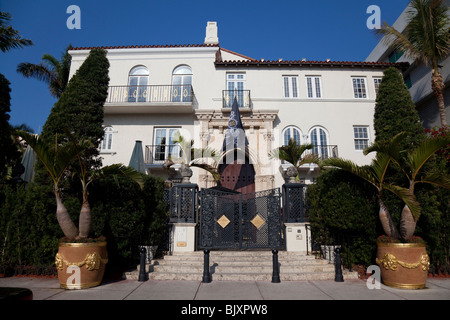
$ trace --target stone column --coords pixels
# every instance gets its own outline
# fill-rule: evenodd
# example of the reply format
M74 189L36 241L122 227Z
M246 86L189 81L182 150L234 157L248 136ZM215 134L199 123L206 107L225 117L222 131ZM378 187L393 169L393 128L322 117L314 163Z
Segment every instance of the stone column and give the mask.
M196 244L195 234L196 221L190 222L177 221L173 223L172 230L173 248L173 252L193 252L196 248L195 244ZM190 184L190 179L192 176L192 170L187 166L183 164L180 169L182 180L180 187L181 189L183 184ZM187 186L191 188L193 187Z
M286 250L289 252L307 252L307 245L306 226L307 222L301 221L289 220L291 217L287 217L288 220L285 222L286 234ZM298 173L297 169L293 165L287 168L285 175L286 182L283 187L283 193L291 192L295 190L296 192L300 190L300 182L295 180ZM284 204L285 208L283 208L285 214L289 214L288 213L287 207L291 204L287 202L289 202L291 198L286 195L284 197L286 202ZM294 208L289 207L289 210Z

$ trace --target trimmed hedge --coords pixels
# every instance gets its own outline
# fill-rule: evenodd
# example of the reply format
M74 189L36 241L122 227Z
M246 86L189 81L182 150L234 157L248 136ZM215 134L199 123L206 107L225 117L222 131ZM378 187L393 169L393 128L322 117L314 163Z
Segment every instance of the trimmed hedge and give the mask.
M350 246L350 252L345 252L343 256L351 255L351 261L356 264L369 265L373 264L376 251L376 244L378 213L378 204L373 187L367 184L361 179L341 170L335 169L322 172L316 183L308 187L307 198L309 210L309 215L314 243L326 245L339 244L343 238ZM348 244L342 249L347 250Z
M134 182L119 178L119 184L113 179L107 179L99 181L93 184L90 192L90 200L93 216L93 237L103 236L107 237L109 261L106 269L112 271L126 268L139 262L139 256L138 245L159 245L164 239L168 214L163 200L164 180L145 175L145 186L142 191ZM0 185L0 262L0 266L12 268L19 266L29 266L38 267L54 265L54 258L58 249L58 242L64 236L56 220L56 208L54 195L50 187L32 183L26 186L22 185L6 184ZM71 195L67 192L64 198L66 207L75 218L79 212L81 204L80 198L76 195Z

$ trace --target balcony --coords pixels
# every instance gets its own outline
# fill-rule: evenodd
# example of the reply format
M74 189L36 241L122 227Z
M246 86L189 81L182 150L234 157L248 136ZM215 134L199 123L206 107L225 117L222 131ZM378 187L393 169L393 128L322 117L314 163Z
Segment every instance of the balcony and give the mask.
M195 97L192 85L147 85L145 86L110 86L108 89L108 96L105 105L105 113L169 113L173 112L180 113L192 113Z
M144 160L145 164L150 165L163 165L166 160L171 159L177 159L183 157L183 152L181 146L177 144L175 145L165 145L161 144L159 145L146 145L145 150L145 156Z
M311 149L305 151L305 155L309 154L313 154L318 156L320 160L324 160L330 158L337 158L338 156L338 149L337 145L317 145L319 146L315 146Z
M249 111L252 107L252 103L250 97L250 90L223 90L223 95L222 99L223 103L223 108L226 109L231 109L232 106L234 101L235 97L237 98L238 107L242 109L249 109Z

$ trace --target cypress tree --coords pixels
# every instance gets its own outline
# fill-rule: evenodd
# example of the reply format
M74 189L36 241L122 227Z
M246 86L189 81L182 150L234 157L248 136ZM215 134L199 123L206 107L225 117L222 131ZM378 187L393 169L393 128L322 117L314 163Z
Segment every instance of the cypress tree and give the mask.
M377 96L374 119L375 137L375 142L381 142L389 139L401 132L408 132L407 136L403 143L404 150L411 150L418 146L425 137L425 132L418 113L409 91L399 70L393 67L384 70L384 75L381 82Z
M60 98L55 104L43 128L42 135L42 139L54 139L56 134L58 134L58 141L64 142L68 138L64 130L69 130L77 140L83 140L88 139L97 147L103 138L103 106L106 100L108 92L109 76L108 77L109 62L106 56L106 51L102 49L93 49L80 67L72 77ZM93 151L92 155L97 154Z
M109 62L106 56L106 51L102 49L93 49L80 67L71 78L64 91L52 109L43 128L40 138L53 142L57 141L60 144L69 142L66 132L69 131L77 141L90 140L94 147L84 153L85 158L91 167L101 167L101 160L98 156L98 146L103 137L103 106L107 97L109 81ZM47 172L43 167L42 163L38 161L35 166L35 181L41 185L51 185Z

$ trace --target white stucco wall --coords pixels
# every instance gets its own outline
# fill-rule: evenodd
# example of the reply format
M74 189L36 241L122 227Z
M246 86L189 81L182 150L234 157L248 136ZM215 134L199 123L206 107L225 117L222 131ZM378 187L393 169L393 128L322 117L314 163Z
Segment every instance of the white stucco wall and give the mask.
M241 66L231 67L215 66L217 46L207 47L194 47L143 48L123 49L108 49L110 86L127 85L129 70L138 65L144 65L149 71L149 85L170 85L172 80L172 72L178 65L188 65L192 70L193 75L192 82L195 98L191 112L179 113L175 112L165 113L163 107L156 112L148 112L153 106L145 106L139 111L130 104L125 104L120 112L114 113L106 106L104 120L104 124L113 127L113 152L102 153L103 164L121 163L128 164L136 140L141 140L145 151L145 146L154 144L154 129L158 127L179 127L188 131L196 141L200 138L193 136L201 131L195 127L198 123L195 118L194 110L215 110L220 112L222 105L222 91L226 89L226 73L245 73L245 89L250 90L253 111L278 110L278 115L273 123L272 147L277 147L282 139L282 131L288 126L295 126L302 132L302 143L309 142L309 132L315 125L325 129L328 135L328 145L338 145L338 156L352 160L362 165L370 163L372 157L363 155L361 151L356 151L354 145L353 126L367 126L369 130L369 143L374 141L373 116L376 97L373 78L382 77L384 71L379 68L366 68L296 67L249 67ZM322 99L307 99L307 89L306 76L321 76L321 87ZM298 98L293 99L284 98L283 79L285 75L298 77ZM363 99L355 99L353 95L352 76L365 77L368 97ZM89 50L73 50L71 77L86 57ZM284 181L277 170L275 179L277 185L281 185ZM241 57L224 51L222 56L237 59ZM197 170L194 170L193 183L198 179ZM151 170L157 175L164 172Z

